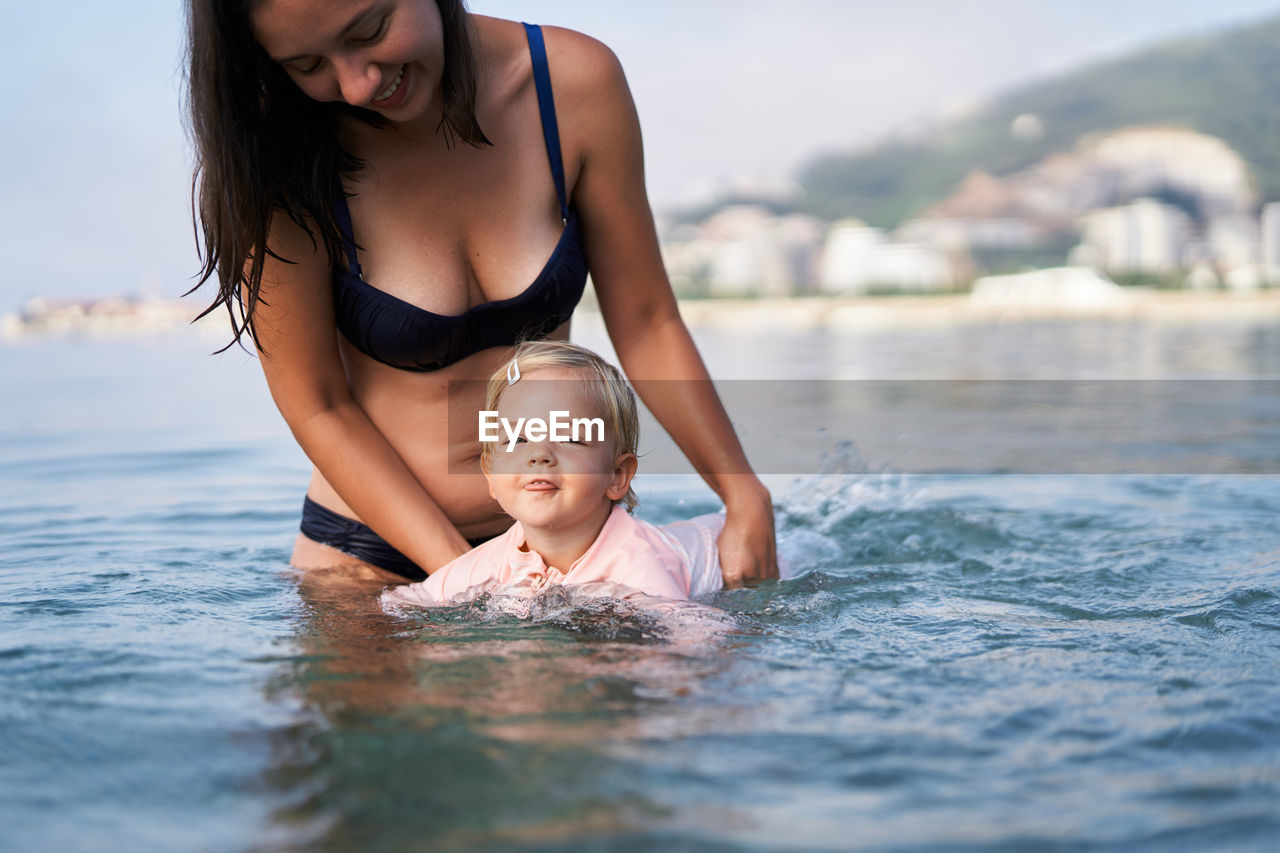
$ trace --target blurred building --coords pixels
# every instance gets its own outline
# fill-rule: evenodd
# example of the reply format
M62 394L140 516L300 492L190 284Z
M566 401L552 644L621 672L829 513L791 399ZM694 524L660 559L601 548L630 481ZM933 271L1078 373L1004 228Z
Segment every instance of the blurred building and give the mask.
M1197 206L1201 220L1249 214L1255 206L1248 166L1244 159L1221 139L1177 127L1138 127L1126 129L1088 140L1083 145L1101 204L1119 199L1168 193L1187 198Z
M966 252L982 263L1040 265L1040 257L1058 255L1060 261L1096 264L1117 272L1168 273L1185 265L1206 262L1223 274L1259 263L1259 230L1252 214L1255 204L1248 168L1243 158L1220 139L1179 127L1137 127L1083 138L1073 152L1053 155L1024 170L1001 178L974 171L948 196L899 229L899 240L935 245L955 256ZM1078 234L1079 248L1066 255Z
M931 291L950 289L956 283L951 263L946 253L937 247L920 243L905 243L892 241L884 230L867 226L859 220L845 220L832 225L828 230L822 254L819 277L821 291L829 294L848 295L864 293L874 290Z
M1271 203L1263 206L1261 214L1260 256L1260 264L1268 281L1273 284L1280 284L1280 203Z
M1034 207L1029 205L1016 186L982 171L974 171L944 200L930 207L918 218L905 222L898 230L898 238L901 242L926 244L954 254L989 248L998 249L1020 249L1035 244L1045 232L1045 218Z
M1150 199L1140 199L1130 204L1089 212L1082 219L1082 241L1072 252L1072 264L1096 267L1114 273L1166 274L1181 269L1184 264L1184 251L1190 235L1190 218L1179 208Z
M811 216L773 214L779 205L768 202L728 204L700 223L681 226L664 234L663 254L678 294L689 296L781 296L816 292L845 296L876 291L920 292L950 289L981 271L1088 266L1119 275L1168 277L1186 272L1186 286L1248 288L1280 279L1280 205L1266 205L1259 222L1248 167L1244 159L1220 139L1178 127L1148 126L1082 137L1072 152L1056 154L1006 177L973 171L949 195L891 232L849 218L827 226ZM1028 113L1017 118L1010 132L1028 140L1044 130L1037 117Z
M203 306L181 301L146 297L109 297L84 299L35 297L25 302L20 312L6 314L0 318L0 337L17 337L26 335L75 333L111 335L161 332L193 326L219 334L226 334L228 327L224 313L214 312L197 322L195 316Z
M972 305L989 308L1033 310L1050 309L1088 312L1122 307L1130 303L1131 294L1092 268L1076 267L1060 267L1015 274L982 277L975 281L969 298Z
M681 295L718 296L785 296L808 291L814 279L823 226L817 218L801 215L776 216L761 206L735 205L724 208L702 223L677 229L663 244L664 260L674 285Z

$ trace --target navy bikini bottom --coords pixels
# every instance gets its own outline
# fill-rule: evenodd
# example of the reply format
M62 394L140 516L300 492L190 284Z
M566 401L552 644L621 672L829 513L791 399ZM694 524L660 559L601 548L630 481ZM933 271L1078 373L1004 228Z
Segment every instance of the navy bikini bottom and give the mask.
M428 576L424 570L392 546L365 524L337 513L305 497L303 506L300 529L303 535L319 543L333 547L351 556L404 577L412 581L420 581ZM489 537L467 540L473 548L486 541Z

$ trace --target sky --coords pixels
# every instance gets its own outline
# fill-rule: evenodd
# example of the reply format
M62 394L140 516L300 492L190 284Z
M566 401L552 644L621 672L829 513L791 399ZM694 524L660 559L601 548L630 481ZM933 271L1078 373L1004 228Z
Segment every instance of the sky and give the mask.
M658 210L710 197L726 187L786 182L816 152L860 147L897 130L1021 85L1171 38L1203 34L1280 13L1280 0L898 0L894 4L839 0L795 0L790 4L711 0L648 0L636 3L569 0L470 0L472 12L573 28L602 40L617 53L626 71L643 125L650 196ZM190 155L181 115L183 4L180 0L65 0L59 4L11 3L0 36L0 99L7 113L0 151L8 171L0 201L0 312L15 310L33 296L88 297L122 293L175 297L188 288L199 266L190 216Z

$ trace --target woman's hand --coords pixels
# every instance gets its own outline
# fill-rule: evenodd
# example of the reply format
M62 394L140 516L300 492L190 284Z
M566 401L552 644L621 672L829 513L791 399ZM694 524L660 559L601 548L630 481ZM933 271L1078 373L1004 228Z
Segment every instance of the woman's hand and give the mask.
M555 28L545 28L560 113L560 129L573 182L573 197L583 224L589 264L602 315L620 361L638 395L726 506L726 526L717 541L726 587L739 586L778 576L772 505L768 491L753 473L686 326L682 321L664 266L644 183L644 165L639 120L619 61L606 47L582 35Z
M467 552L470 546L352 396L339 352L330 281L333 262L299 225L278 213L272 220L268 255L262 279L262 300L256 309L255 342L260 349L260 362L273 399L304 452L338 494L374 531L428 572Z
M762 580L778 577L774 517L770 493L753 477L753 487L741 495L731 495L726 502L726 523L717 541L722 572L726 589L752 585Z

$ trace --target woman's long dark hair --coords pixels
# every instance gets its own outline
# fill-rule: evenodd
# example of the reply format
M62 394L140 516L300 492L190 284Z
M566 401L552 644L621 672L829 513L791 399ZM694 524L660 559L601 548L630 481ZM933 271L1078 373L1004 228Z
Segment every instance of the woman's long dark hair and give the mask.
M214 301L196 319L225 306L231 321L234 346L246 332L256 342L254 320L266 255L280 258L266 245L272 215L286 215L309 235L314 247L318 236L330 258L343 258L342 241L332 204L342 190L341 176L353 174L365 165L342 147L336 137L337 120L350 114L378 128L388 124L378 113L339 103L321 103L308 98L254 40L249 17L254 0L189 0L187 103L196 158L192 192L194 224L202 246L200 279L189 293L216 276L219 290ZM477 69L463 0L436 0L443 23L444 49L442 132L476 146L489 144L475 117Z

